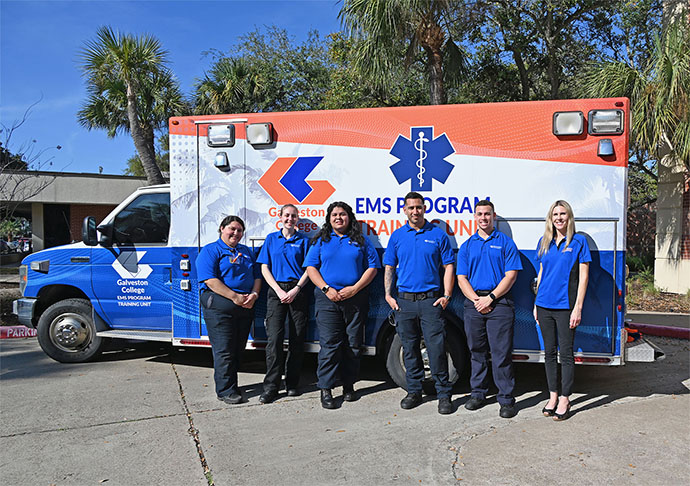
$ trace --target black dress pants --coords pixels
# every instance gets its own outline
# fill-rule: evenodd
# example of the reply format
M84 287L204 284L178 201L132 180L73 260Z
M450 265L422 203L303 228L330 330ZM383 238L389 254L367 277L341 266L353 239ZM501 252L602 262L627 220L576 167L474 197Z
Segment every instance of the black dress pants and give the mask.
M560 347L561 375L561 388L560 395L568 397L571 393L574 377L574 363L573 346L575 330L569 327L571 310L567 309L548 309L537 306L537 315L544 342L545 360L545 368L547 379L548 391L558 393L558 351Z
M308 323L308 293L304 288L298 293L290 304L282 304L273 288L268 288L266 330L267 335L266 356L266 365L267 371L263 383L264 391L278 391L280 387L281 376L285 370L285 381L286 389L294 389L298 387L304 352L304 344ZM288 291L295 287L297 281L292 282L277 282L281 289ZM288 335L289 340L287 357L286 359L283 346L287 319Z

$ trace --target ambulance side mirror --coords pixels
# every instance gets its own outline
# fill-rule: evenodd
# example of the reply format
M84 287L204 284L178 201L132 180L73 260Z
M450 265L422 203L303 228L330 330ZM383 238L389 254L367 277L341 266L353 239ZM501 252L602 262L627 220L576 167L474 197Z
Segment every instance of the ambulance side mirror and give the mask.
M97 235L97 230L95 218L90 216L83 219L82 230L82 240L85 245L90 246L95 246L98 244Z
M102 224L96 228L101 234L99 242L98 242L101 246L108 247L112 246L113 242L113 227L112 222L108 224Z

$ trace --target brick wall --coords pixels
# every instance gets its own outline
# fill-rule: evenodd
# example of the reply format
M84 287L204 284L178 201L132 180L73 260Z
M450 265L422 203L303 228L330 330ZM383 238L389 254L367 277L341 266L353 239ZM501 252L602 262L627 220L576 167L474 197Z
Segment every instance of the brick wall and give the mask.
M686 172L685 176L683 198L682 206L683 206L683 224L680 248L681 258L684 259L690 259L690 173Z
M94 216L98 225L116 206L114 205L94 205L72 204L70 207L70 227L71 237L73 241L81 241L82 235L82 226L84 218L88 216Z

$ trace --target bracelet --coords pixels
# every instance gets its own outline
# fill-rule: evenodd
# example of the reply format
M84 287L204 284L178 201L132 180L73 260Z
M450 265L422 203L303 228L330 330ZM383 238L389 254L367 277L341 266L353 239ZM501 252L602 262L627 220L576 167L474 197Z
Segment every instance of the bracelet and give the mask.
M303 287L299 285L299 283L294 286L301 290L302 288Z
M258 293L256 291L252 291L249 295L253 295L252 294L256 296L257 297L258 297Z

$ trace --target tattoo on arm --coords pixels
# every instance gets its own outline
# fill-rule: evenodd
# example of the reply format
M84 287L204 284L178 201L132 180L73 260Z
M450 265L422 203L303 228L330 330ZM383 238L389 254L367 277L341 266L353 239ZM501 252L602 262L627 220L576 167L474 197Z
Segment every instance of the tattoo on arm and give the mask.
M384 287L386 295L392 295L392 289L393 283L394 271L393 267L386 265L385 269L384 280Z

